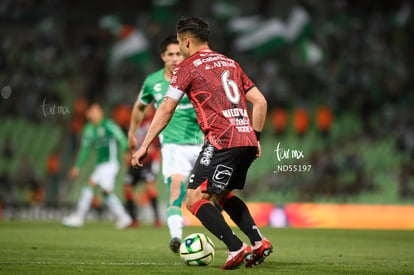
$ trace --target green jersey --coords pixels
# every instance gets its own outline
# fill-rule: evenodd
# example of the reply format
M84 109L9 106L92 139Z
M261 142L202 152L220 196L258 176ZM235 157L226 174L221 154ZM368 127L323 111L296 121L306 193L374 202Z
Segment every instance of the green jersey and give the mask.
M165 129L160 133L160 142L163 144L202 144L204 140L204 136L197 122L197 119L195 111L188 97L185 95L179 103L171 120ZM154 101L155 108L158 108L162 101L169 86L169 82L166 80L164 75L165 69L162 69L150 75L145 79L139 95L139 99L143 104L147 105Z
M97 126L91 123L87 123L84 128L82 134L81 148L75 166L79 168L83 165L87 157L91 147L95 147L97 154L97 164L112 161L118 161L118 148L117 141L121 146L123 150L128 150L128 142L127 138L119 126L109 119L103 119Z

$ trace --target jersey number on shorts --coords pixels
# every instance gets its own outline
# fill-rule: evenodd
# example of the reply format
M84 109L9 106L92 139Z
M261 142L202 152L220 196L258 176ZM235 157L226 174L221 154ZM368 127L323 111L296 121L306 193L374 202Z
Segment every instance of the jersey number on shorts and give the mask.
M240 96L237 84L233 81L234 80L229 79L229 74L231 73L227 70L223 72L221 76L222 82L223 87L227 97L231 103L238 105L236 104L238 104L240 100ZM230 90L232 89L233 91Z

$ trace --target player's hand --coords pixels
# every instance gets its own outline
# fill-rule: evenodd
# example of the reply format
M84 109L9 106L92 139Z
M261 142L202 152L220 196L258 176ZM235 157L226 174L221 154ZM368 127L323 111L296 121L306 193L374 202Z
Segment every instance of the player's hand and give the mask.
M131 151L137 150L136 149L137 145L137 141L135 135L133 134L128 134L128 146Z
M69 177L72 179L76 178L79 174L80 173L79 168L75 167L74 167L70 170L69 175Z
M141 147L133 154L131 162L131 165L136 168L144 166L143 165L143 161L147 155L148 148Z
M258 140L258 145L257 149L256 158L253 160L256 161L261 155L261 148L260 143Z

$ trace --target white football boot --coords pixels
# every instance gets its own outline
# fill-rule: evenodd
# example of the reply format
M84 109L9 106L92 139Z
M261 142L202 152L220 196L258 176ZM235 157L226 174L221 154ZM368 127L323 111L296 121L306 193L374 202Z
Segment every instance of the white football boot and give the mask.
M76 227L74 228L82 227L84 222L84 220L78 215L74 214L63 218L63 222L62 220L63 225L67 226L68 227Z
M118 219L116 223L116 227L119 229L124 229L128 227L132 222L132 218L129 215L125 214L127 215L123 215Z

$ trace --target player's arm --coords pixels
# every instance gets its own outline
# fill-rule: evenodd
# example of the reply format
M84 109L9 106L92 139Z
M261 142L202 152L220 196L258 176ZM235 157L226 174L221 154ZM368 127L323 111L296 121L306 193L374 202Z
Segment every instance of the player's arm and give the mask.
M85 162L88 156L91 146L91 139L90 139L87 127L86 126L82 133L81 146L75 164L72 169L71 169L69 174L70 178L74 178L78 176L80 171L80 169Z
M258 88L254 84L239 66L241 73L240 81L242 86L245 93L246 100L252 104L253 106L251 117L253 129L260 134L264 126L266 118L267 108L267 102L265 98Z
M261 132L264 126L266 118L267 110L267 102L265 98L262 93L261 93L257 87L252 87L246 94L246 100L252 104L252 126L255 131L260 132Z
M154 140L168 124L172 117L176 108L178 103L175 99L171 97L166 95L163 101L160 105L156 112L152 121L150 127L140 148L133 155L131 163L134 167L143 165L142 161L146 156L150 145Z
M128 132L128 145L130 150L135 150L137 145L136 136L135 138L135 133L137 129L141 123L144 117L144 112L147 105L146 105L138 99L137 99L133 107L130 124Z
M246 94L246 100L252 104L252 126L255 132L258 139L258 150L256 156L256 160L261 154L261 149L259 139L263 128L265 123L267 111L267 102L265 98L262 94L257 87L252 87Z
M134 104L132 111L130 125L128 132L128 144L131 151L136 149L137 145L137 141L135 135L137 129L141 123L145 115L145 108L154 100L153 95L153 91L152 87L149 83L147 78L146 78L138 95L136 102Z

